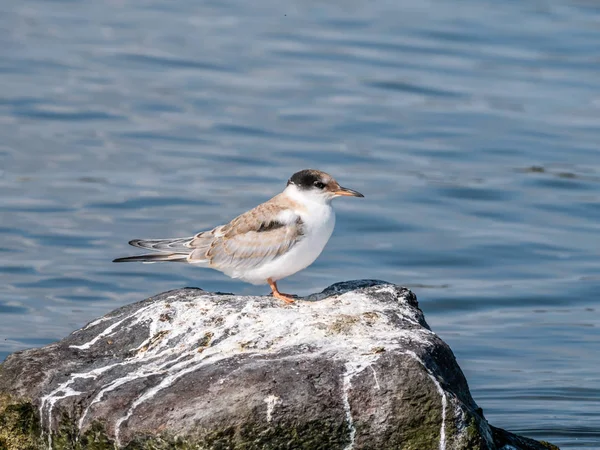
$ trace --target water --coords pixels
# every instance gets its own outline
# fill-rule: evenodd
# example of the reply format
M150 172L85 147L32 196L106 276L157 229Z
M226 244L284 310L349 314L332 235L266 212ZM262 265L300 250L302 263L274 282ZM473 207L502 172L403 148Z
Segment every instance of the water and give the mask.
M280 283L284 291L308 295L342 279L380 278L408 286L417 293L430 325L450 344L468 378L473 395L492 424L573 449L600 448L599 264L600 244L600 6L592 1L409 1L333 2L131 1L92 2L4 0L0 10L0 360L15 350L47 344L114 308L166 290L187 286L246 294L266 294L269 288L246 285L214 272L178 265L114 265L110 260L136 252L126 244L131 238L185 236L229 219L280 191L291 173L310 166L331 172L342 184L365 193L366 199L337 199L338 225L325 253L310 268Z

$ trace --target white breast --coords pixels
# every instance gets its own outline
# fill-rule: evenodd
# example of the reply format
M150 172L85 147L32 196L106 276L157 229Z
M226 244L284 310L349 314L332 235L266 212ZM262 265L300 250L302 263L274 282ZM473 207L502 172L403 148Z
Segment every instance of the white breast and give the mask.
M240 278L254 284L264 284L269 277L275 281L289 276L307 267L314 262L321 253L332 234L335 224L335 213L330 204L315 203L308 205L304 205L304 209L298 212L303 223L303 238L287 252L276 259L243 274Z

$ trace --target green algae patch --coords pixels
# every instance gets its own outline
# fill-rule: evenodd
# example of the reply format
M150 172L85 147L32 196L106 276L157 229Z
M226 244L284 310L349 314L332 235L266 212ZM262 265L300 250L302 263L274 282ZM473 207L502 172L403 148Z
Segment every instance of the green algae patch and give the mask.
M476 417L471 416L466 429L466 440L462 447L465 450L476 449L481 448L485 448L485 441L481 435L480 429L475 418Z
M38 410L29 402L15 402L9 396L0 394L0 450L46 450L48 446L48 436L42 437ZM63 414L58 432L52 434L52 450L115 450L114 442L107 437L104 426L97 422L93 423L84 434L80 436L75 421Z
M79 439L78 441L81 445L81 450L97 450L114 449L115 445L113 441L106 436L105 427L102 423L95 421L91 425Z
M258 423L254 425L250 424L240 427L227 427L220 430L200 431L196 437L177 437L167 434L138 436L124 446L124 450L168 450L172 449L183 450L216 450L225 449L248 450L272 450L284 448L300 448L308 450L325 448L335 450L345 448L349 443L349 429L346 423L331 423L320 421L315 421L303 424L280 424L268 427Z
M36 410L30 402L14 402L8 395L0 395L0 450L36 450L42 447L41 432L39 425L39 418Z
M560 448L546 441L539 441L539 442L541 445L549 450L560 450Z
M271 450L283 448L323 449L344 449L350 442L350 430L347 422L315 421L305 423L283 423L265 427L264 423L247 424L241 427L227 427L220 430L199 430L191 436L175 436L168 433L139 435L121 448L128 450L215 450L220 449L259 450ZM42 437L38 411L29 401L16 402L9 396L0 394L0 450L46 450L48 446L48 436ZM114 441L107 436L105 424L95 420L83 434L79 433L75 419L63 413L59 422L58 431L52 434L52 450L114 450L116 446ZM433 400L422 410L427 412L408 430L398 430L391 434L382 450L392 449L415 450L439 447L441 412ZM471 416L466 429L466 441L460 442L459 448L466 450L486 448L475 417ZM446 437L449 444L457 437L453 418L446 417ZM541 440L540 445L547 450L560 450L554 445ZM357 431L366 424L354 423ZM530 440L512 435L517 439Z
M422 414L418 422L414 422L410 428L402 433L402 441L398 443L401 447L388 446L389 449L396 448L400 448L407 450L417 450L438 448L440 440L440 435L442 420L442 413L439 398L432 398L423 403Z
M304 423L280 423L265 429L264 423L242 427L239 439L247 444L239 448L254 448L267 450L284 448L292 442L292 447L298 448L315 449L319 448L344 449L350 442L350 430L346 421L337 422L324 420L314 420Z
M421 396L414 402L420 405L419 409L415 409L415 414L396 421L392 420L382 427L381 434L373 433L373 423L368 415L366 419L354 418L357 439L355 448L376 448L382 450L410 450L439 449L442 416L441 399L437 396L430 396L426 394ZM448 429L445 429L445 435L447 442L450 437ZM398 415L405 415L405 410L399 408ZM373 434L372 438L365 440L364 436L368 436L369 432ZM404 406L412 401L408 399L403 404ZM449 421L447 416L446 425ZM409 406L408 410L413 411Z
M243 450L265 450L285 448L319 449L323 448L342 449L349 443L349 430L346 423L325 423L321 420L303 424L283 424L264 428L264 424L247 425L240 428L229 427L224 429L201 433L195 436L174 436L168 433L139 435L122 447L125 450L196 450L200 449L211 450L231 448ZM30 403L8 405L0 415L1 424L5 425L5 419L11 423L0 428L0 450L46 450L49 442L41 437L37 412ZM80 436L74 419L63 414L58 426L58 431L52 434L52 450L114 450L116 446L114 441L107 436L104 424L96 421Z

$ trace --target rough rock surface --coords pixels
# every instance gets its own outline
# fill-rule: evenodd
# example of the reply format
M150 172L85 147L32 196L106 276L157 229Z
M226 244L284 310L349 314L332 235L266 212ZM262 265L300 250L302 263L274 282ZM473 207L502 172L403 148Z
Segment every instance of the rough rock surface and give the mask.
M337 284L294 305L286 307L272 297L243 297L188 288L169 292L121 308L83 327L58 343L13 354L0 366L0 449L104 449L111 448L144 449L420 449L546 449L555 447L490 427L470 395L466 381L449 347L429 329L412 291L374 279Z

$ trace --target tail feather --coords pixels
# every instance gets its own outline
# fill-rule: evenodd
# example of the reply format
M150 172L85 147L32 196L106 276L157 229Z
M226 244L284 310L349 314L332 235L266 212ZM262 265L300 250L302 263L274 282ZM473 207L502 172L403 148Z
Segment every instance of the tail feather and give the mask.
M147 254L135 256L128 257L118 258L112 261L117 263L124 262L160 262L164 261L175 262L187 262L187 255L174 253L169 254L163 253L157 253L153 254Z
M191 250L188 244L193 240L193 237L185 237L187 238L164 239L136 239L129 241L129 244L135 247L157 251L163 251L177 253L189 253Z

